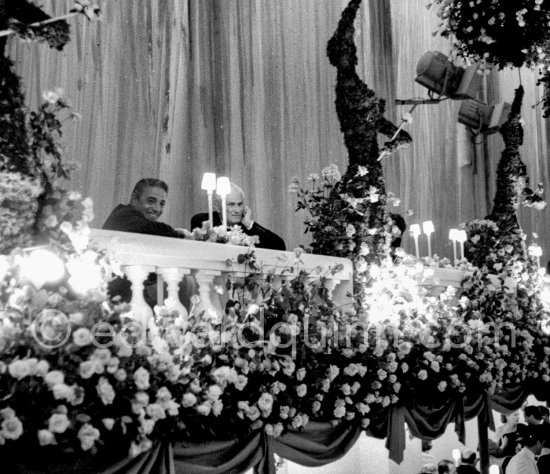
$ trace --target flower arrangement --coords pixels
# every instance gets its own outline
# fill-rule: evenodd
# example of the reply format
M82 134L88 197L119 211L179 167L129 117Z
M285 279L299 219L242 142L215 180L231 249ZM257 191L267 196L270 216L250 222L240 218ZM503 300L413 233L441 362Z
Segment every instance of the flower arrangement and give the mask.
M4 260L5 266L0 288L0 378L2 429L0 433L0 444L15 442L22 443L27 447L43 447L45 455L53 451L69 458L76 452L99 453L109 452L109 445L113 443L135 455L151 446L151 438L165 430L161 426L167 414L176 415L179 405L173 401L167 387L174 367L155 356L152 349L140 341L144 338L143 331L129 320L124 307L112 307L106 303L105 282L113 270L103 255L87 250L84 256L100 274L97 283L84 294L77 293L69 278L70 268L59 283L42 287L29 278L25 253L16 251ZM75 255L64 260L68 267L75 264Z
M233 245L253 247L255 245L259 243L259 237L246 235L240 226L236 225L226 228L223 226L217 226L211 227L208 221L204 221L201 228L194 228L191 232L185 229L181 229L186 239L211 242L220 243L225 243Z
M501 69L507 67L534 67L541 66L540 84L550 84L549 64L550 38L548 31L548 24L550 20L550 8L547 2L540 0L519 0L512 2L502 2L487 0L458 1L454 0L433 0L428 3L428 7L435 6L440 20L438 33L452 41L451 55L453 59L469 62L480 62L486 70L493 64ZM548 116L550 112L548 99L546 97L543 101L544 117Z
M69 103L62 98L62 90L47 91L42 95L45 101L37 111L28 112L24 106L18 78L11 70L11 63L5 58L7 70L2 73L10 87L6 93L6 112L0 120L5 124L0 135L0 181L2 188L2 210L0 214L2 243L1 248L5 252L22 245L50 243L69 245L66 230L85 232L86 226L93 218L92 203L89 198L83 199L80 193L69 190L70 175L75 166L64 161L60 144L62 124L65 120L79 118L79 114L72 111ZM64 227L59 226L64 221Z
M362 242L357 242L357 229L366 227L368 223L360 221L368 212L368 203L377 203L380 198L380 191L371 186L366 193L366 197L357 198L350 194L339 193L339 186L342 176L336 165L332 164L322 170L320 176L316 173L310 174L307 180L310 184L307 188L295 176L289 186L289 192L297 196L297 204L296 211L304 211L306 215L306 231L312 234L311 251L315 253L341 256L347 258L354 256L357 250L365 256L370 253L367 245ZM356 174L357 182L354 186L360 186L360 179L368 173L367 167L359 166ZM396 225L390 225L388 238L392 240L401 235ZM400 200L392 193L387 193L386 200L394 206L399 206ZM364 229L372 234L377 229Z

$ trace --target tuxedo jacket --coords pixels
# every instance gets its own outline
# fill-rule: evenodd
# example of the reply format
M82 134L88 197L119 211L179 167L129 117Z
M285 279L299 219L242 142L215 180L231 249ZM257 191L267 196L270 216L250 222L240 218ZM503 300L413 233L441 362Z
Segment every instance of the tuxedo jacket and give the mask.
M121 231L179 238L183 238L183 236L177 233L176 230L167 224L161 222L151 221L145 218L144 215L129 205L119 204L111 213L103 225L102 229L109 230Z

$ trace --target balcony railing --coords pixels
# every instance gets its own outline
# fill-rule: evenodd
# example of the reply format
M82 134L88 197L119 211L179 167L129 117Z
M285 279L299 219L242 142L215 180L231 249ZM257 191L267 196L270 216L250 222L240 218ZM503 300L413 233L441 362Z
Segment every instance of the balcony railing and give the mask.
M300 271L305 271L313 281L322 276L326 278L326 285L331 294L333 301L340 306L352 305L352 286L353 270L351 261L347 259L308 254L302 254L298 263L295 253L261 249L254 249L255 263L257 270L252 269L248 263L238 263L238 256L250 251L247 247L114 231L98 230L93 229L92 240L98 248L105 249L121 263L124 272L132 285L132 306L137 318L150 318L153 314L151 308L145 301L142 291L149 273L156 273L160 281L166 282L167 295L164 294L164 285L157 283L157 301L162 302L166 297L186 316L188 308L183 307L179 297L179 283L185 277L194 279L203 306L220 310L224 307L229 296L214 289L223 288L228 273L235 277L242 277L254 272L269 273L283 280L291 279Z
M236 277L243 276L255 272L245 263L238 263L238 256L249 252L247 247L122 232L93 229L92 240L98 248L105 249L121 263L123 270L132 285L132 306L136 318L146 321L152 316L152 310L143 297L144 282L150 272L157 273L159 282L165 282L167 294L164 294L164 285L157 283L157 302L163 302L167 297L185 318L188 310L181 302L179 296L179 285L183 278L193 278L202 306L222 311L229 296L214 289L225 288L224 283L229 273ZM260 273L270 273L282 280L292 278L300 271L305 271L313 281L323 275L333 300L340 307L351 307L353 299L353 267L349 259L310 254L302 254L298 263L295 253L261 249L254 249L256 265ZM463 271L435 268L427 273L420 283L433 289L436 293L449 286L460 287L465 275Z

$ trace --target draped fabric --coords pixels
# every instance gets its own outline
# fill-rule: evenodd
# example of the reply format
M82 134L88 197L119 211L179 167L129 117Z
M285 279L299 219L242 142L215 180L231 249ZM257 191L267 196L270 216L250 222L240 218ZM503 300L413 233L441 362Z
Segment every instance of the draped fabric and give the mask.
M188 227L191 215L206 209L206 198L199 189L202 172L209 171L228 176L244 188L256 219L285 238L288 249L309 240L304 234L303 215L294 213L295 201L286 189L294 174L305 181L307 175L335 162L344 170L347 157L334 108L335 72L326 59L326 43L335 28L346 0L166 0L155 2L140 0L102 2L103 21L89 24L83 17L70 20L74 36L64 52L50 51L45 44L28 44L11 37L8 51L24 81L29 104L35 108L43 91L61 86L83 120L65 123L66 156L81 164L74 185L94 199L98 228L116 203L127 202L134 183L143 176L160 176L172 187L164 220L174 226ZM391 210L404 214L408 224L431 219L435 222L434 251L450 257L447 230L461 222L486 216L491 209L495 188L495 170L503 145L500 134L473 137L457 120L460 102L447 100L436 105L420 105L413 113L413 123L406 126L415 143L384 161L387 188L402 199L401 206ZM448 41L432 34L438 26L435 11L426 9L424 0L363 1L356 27L360 73L369 86L387 100L387 117L398 123L409 106L395 104L395 99L427 98L427 90L414 81L416 64L423 53L435 49L448 54ZM532 108L541 98L534 71L497 71L485 78L480 98L490 103L511 99L520 79L526 91L524 103L525 139L521 152L533 183L550 184L548 157L548 121L543 119L540 108ZM548 210L539 212L528 209L520 212L525 232L538 231L544 251L550 252ZM73 2L44 0L44 10L55 15L66 13ZM404 247L413 250L411 239L406 235Z
M321 466L338 460L348 452L359 437L361 430L357 423L342 423L335 425L328 422L311 422L300 432L290 432L276 438L267 435L260 430L240 439L212 441L199 443L190 441L170 445L167 441L157 442L151 450L135 458L125 458L101 467L97 464L90 464L90 458L85 457L71 464L56 462L37 465L35 459L32 465L26 464L24 454L17 455L14 464L10 464L10 453L2 452L4 465L9 467L10 472L31 474L101 472L105 474L221 474L243 472L253 467L257 474L275 474L274 454L304 466L312 467ZM395 407L388 411L387 416L369 429L368 435L386 439L390 459L398 463L402 463L406 442L405 423L412 436L424 439L435 439L444 433L449 423L455 423L455 429L460 440L464 443L465 433L464 421L476 417L478 421L489 428L494 429L492 409L506 413L519 409L530 392L530 387L518 386L510 390L489 397L483 392L445 400L437 406L421 404L417 402ZM537 393L535 388L534 392L541 401L548 399L547 393Z

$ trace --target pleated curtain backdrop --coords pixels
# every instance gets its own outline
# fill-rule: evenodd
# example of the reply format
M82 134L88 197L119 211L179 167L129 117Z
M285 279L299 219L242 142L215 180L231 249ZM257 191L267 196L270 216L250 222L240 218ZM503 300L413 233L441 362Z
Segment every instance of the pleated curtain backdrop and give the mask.
M176 227L189 227L190 216L205 209L206 197L199 188L203 171L226 175L245 189L256 220L283 236L289 249L309 240L304 234L303 216L294 213L295 199L286 192L293 175L302 179L332 163L346 168L347 156L334 107L335 71L326 59L326 46L347 0L122 0L101 2L103 21L89 24L83 17L71 19L73 38L63 52L51 51L45 44L27 44L12 36L8 51L24 81L29 107L36 108L43 91L61 86L83 120L66 123L64 133L66 156L81 164L73 185L95 201L95 226L99 228L112 208L119 202L127 202L135 181L148 175L165 179L171 187L164 220ZM387 189L402 198L401 206L391 210L404 214L408 225L432 219L436 227L433 248L439 255L452 255L447 230L465 221L486 216L491 209L495 188L495 170L504 144L499 134L473 137L457 120L460 101L444 101L436 105L421 105L413 112L413 123L405 126L414 138L412 146L385 159ZM448 41L432 34L438 26L435 12L425 8L426 0L365 0L356 26L360 76L381 96L387 98L387 117L397 123L410 106L395 105L395 99L427 98L427 90L414 82L416 64L423 53L436 49L448 55ZM537 72L522 70L521 80L527 92L524 100L525 138L522 154L533 184L540 182L550 188L548 161L548 121L542 118L540 108L533 108L543 92L536 86ZM485 77L481 98L493 103L513 99L513 92L520 82L518 71L502 71ZM549 211L521 210L524 231L538 233L546 256L550 255ZM43 9L53 16L64 14L73 6L70 0L43 0ZM413 250L408 236L403 243L409 251Z

